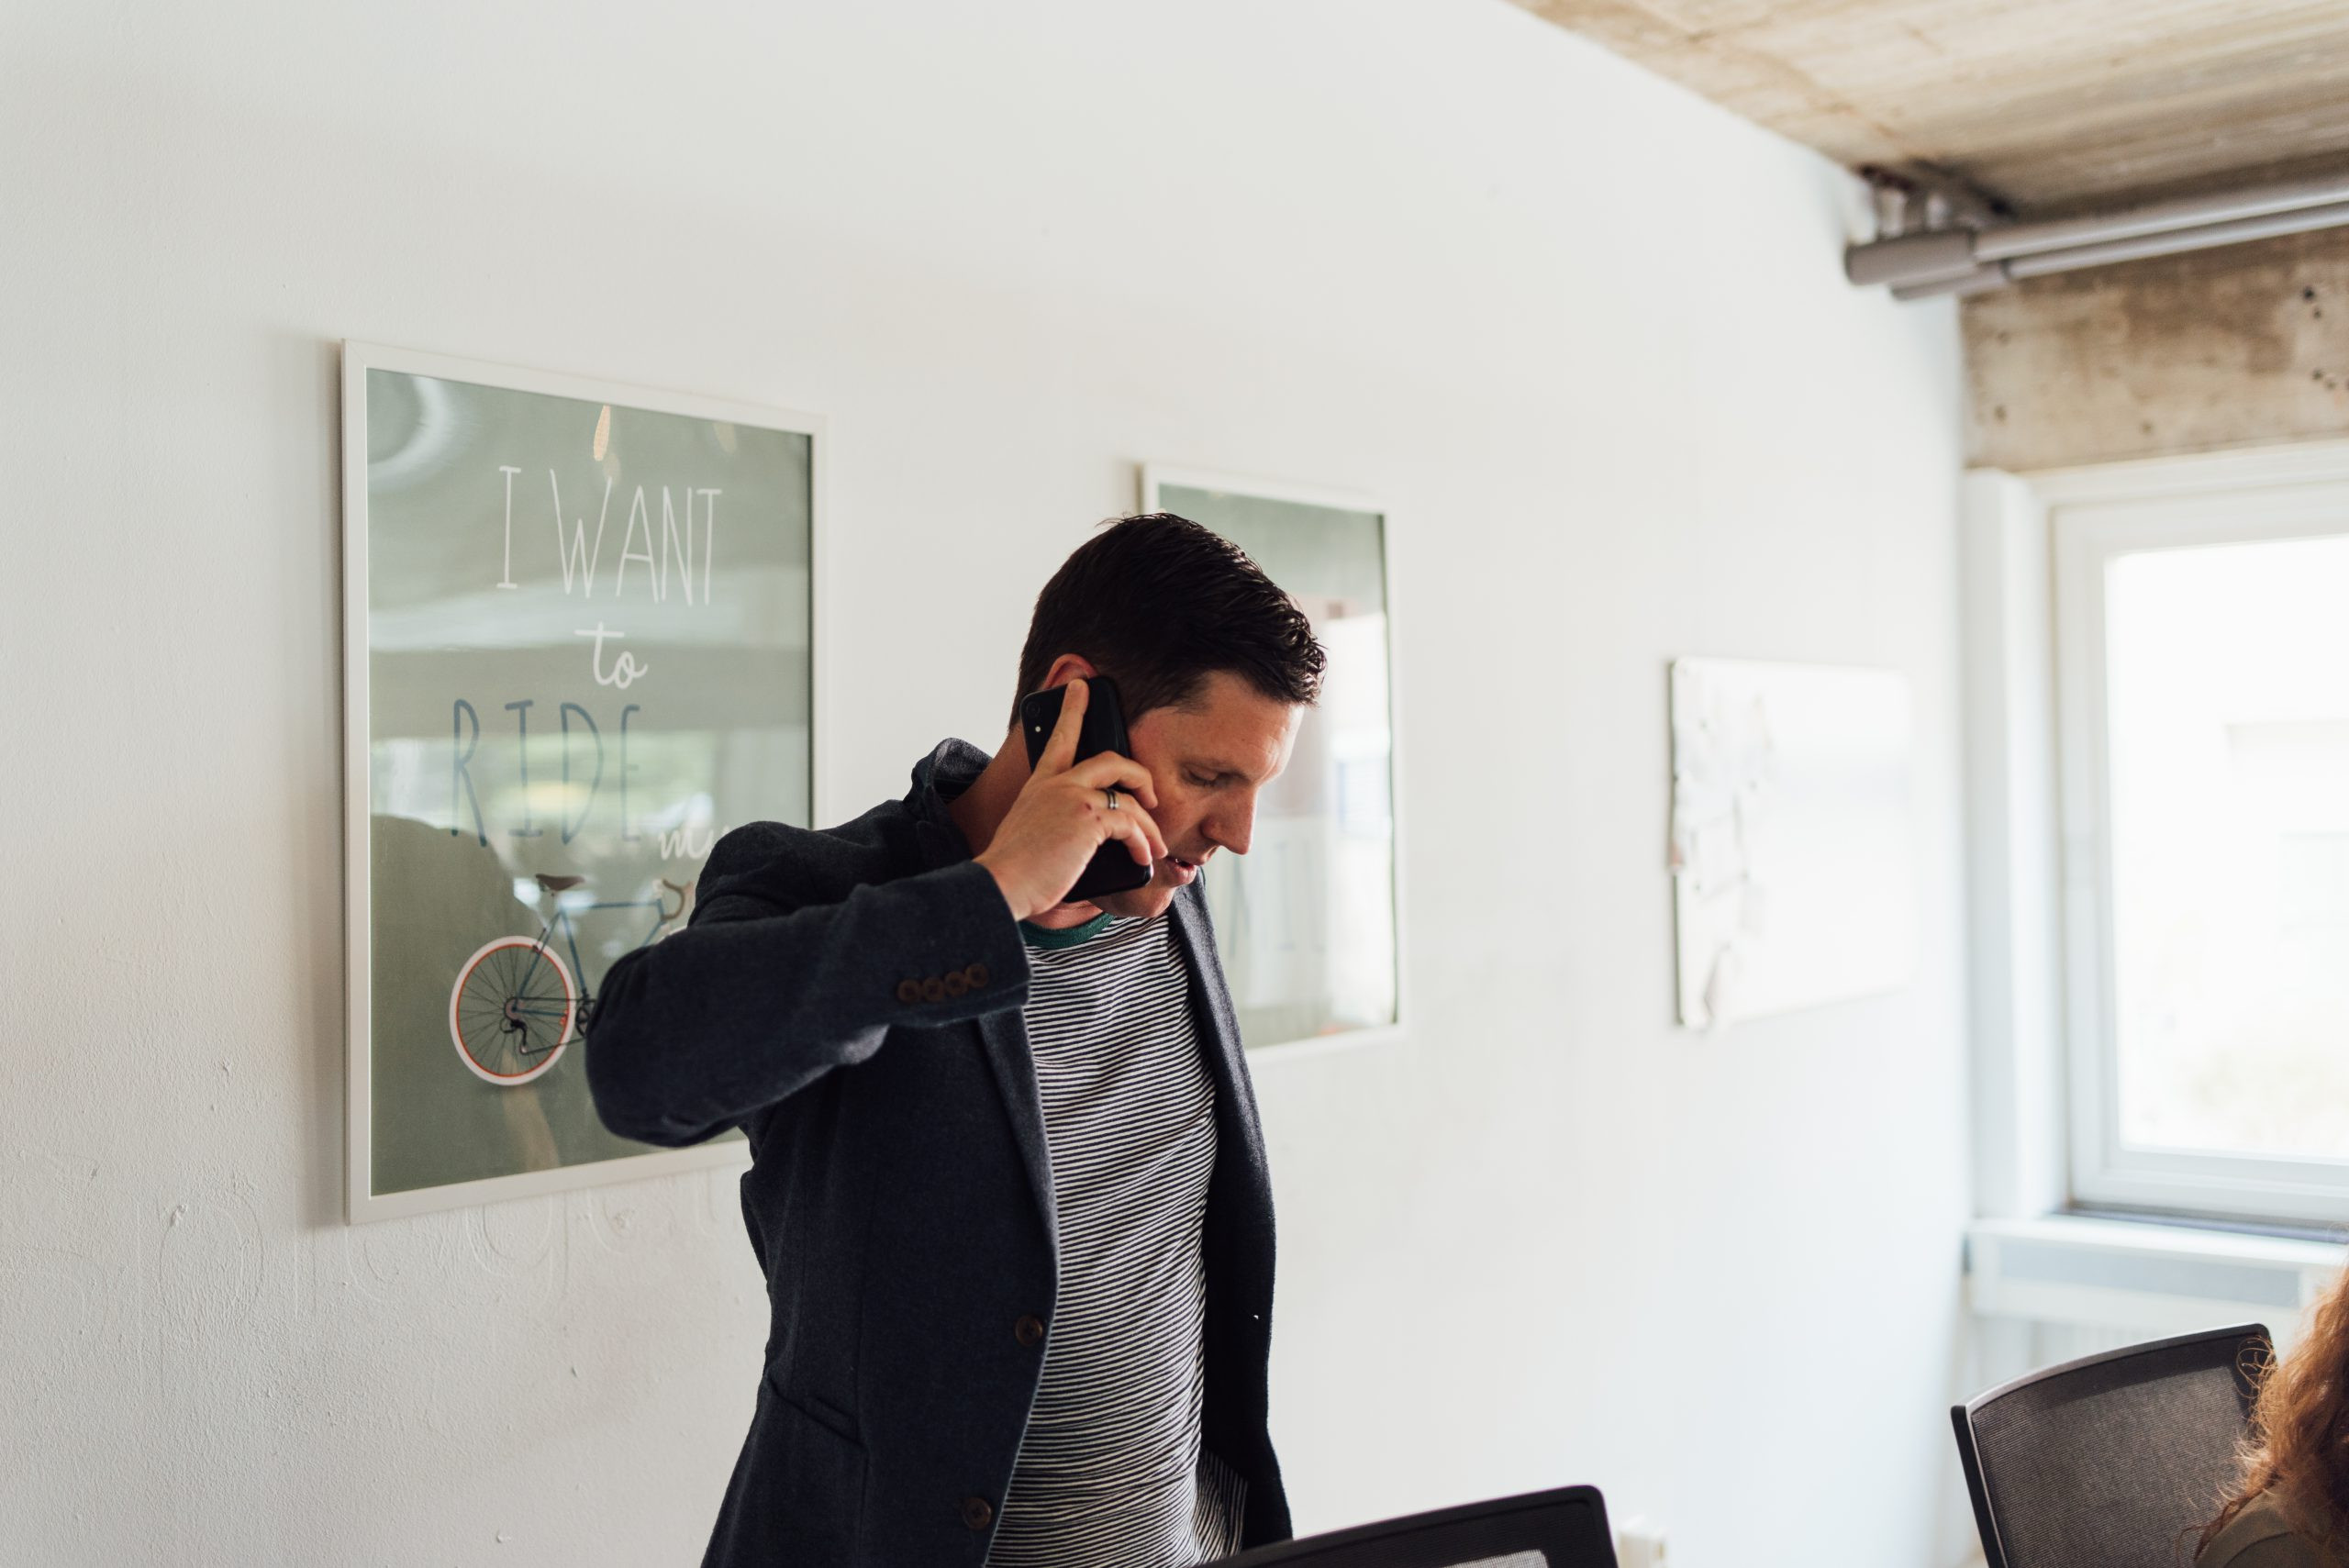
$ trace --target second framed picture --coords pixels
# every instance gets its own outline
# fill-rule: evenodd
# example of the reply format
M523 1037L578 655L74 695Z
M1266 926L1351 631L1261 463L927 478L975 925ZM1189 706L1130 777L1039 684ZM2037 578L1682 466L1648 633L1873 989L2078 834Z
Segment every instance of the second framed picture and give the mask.
M1147 463L1141 469L1141 506L1189 517L1236 543L1303 606L1329 659L1320 702L1305 715L1288 768L1258 799L1250 853L1220 861L1205 885L1245 1043L1251 1050L1319 1039L1363 1039L1400 1022L1398 863L1387 512L1364 496Z

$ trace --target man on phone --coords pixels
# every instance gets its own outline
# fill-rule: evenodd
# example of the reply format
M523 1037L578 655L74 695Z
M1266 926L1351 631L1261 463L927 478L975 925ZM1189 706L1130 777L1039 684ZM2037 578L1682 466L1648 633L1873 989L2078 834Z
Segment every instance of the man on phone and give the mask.
M798 1568L1097 1568L1194 1563L1289 1536L1289 1517L1265 1418L1274 1254L1270 1189L1252 1089L1197 878L1219 852L1247 852L1258 794L1286 766L1302 710L1317 697L1324 659L1303 613L1238 548L1189 520L1157 513L1112 523L1074 553L1040 594L1020 662L1019 695L1065 687L1051 735L1031 768L1018 724L994 756L949 739L915 766L910 794L821 832L762 822L729 832L711 851L690 926L614 963L586 1040L586 1071L601 1116L616 1133L674 1147L740 1125L754 1152L741 1188L747 1230L769 1280L773 1322L755 1411L705 1562ZM1065 897L1104 845L1118 845L1152 873L1139 888L1072 904ZM1121 698L1131 754L1078 755L1087 706Z

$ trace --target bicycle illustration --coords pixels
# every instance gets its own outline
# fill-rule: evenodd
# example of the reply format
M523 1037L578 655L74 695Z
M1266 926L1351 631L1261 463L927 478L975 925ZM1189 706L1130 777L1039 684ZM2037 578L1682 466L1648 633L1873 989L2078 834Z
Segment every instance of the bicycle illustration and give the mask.
M659 890L647 897L566 906L562 895L585 882L582 876L539 874L535 880L544 895L554 898L554 913L544 920L538 937L507 936L486 942L461 968L451 995L450 1024L453 1043L465 1066L483 1081L504 1088L530 1083L551 1069L586 1022L595 999L585 990L574 916L616 910L649 911L652 919L635 946L646 946L683 913L695 885L659 879ZM570 958L567 967L550 940L559 933Z

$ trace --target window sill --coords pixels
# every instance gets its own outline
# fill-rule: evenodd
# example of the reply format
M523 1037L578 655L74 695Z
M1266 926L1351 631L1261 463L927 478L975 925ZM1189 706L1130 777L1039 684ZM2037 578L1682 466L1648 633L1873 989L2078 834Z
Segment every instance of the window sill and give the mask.
M1966 1234L1968 1296L1973 1311L1985 1317L2161 1333L2183 1332L2224 1322L2263 1321L2282 1339L2290 1337L2304 1308L2337 1279L2349 1254L2343 1244L2170 1223L2056 1214L2032 1219L1983 1219L1969 1225Z

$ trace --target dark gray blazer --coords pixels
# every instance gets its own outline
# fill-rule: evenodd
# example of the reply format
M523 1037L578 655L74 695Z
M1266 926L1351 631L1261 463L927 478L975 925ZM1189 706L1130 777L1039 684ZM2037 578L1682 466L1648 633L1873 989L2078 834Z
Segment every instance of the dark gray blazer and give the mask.
M769 1282L772 1324L753 1421L728 1489L705 1563L735 1568L921 1568L981 1564L1017 1459L1043 1356L1057 1279L1051 1183L1039 1096L1022 1019L1030 973L1016 920L944 808L988 761L967 743L949 740L915 767L910 795L821 832L762 822L727 833L707 861L689 926L615 962L606 978L584 1049L599 1114L615 1133L661 1145L689 1145L735 1124L746 1129L755 1161L740 1183L746 1227ZM1205 1216L1204 1445L1246 1481L1244 1545L1287 1539L1289 1516L1265 1418L1275 1245L1270 1189L1253 1095L1200 890L1191 885L1172 905L1178 946L1191 969L1197 1030L1217 1092L1218 1155Z

